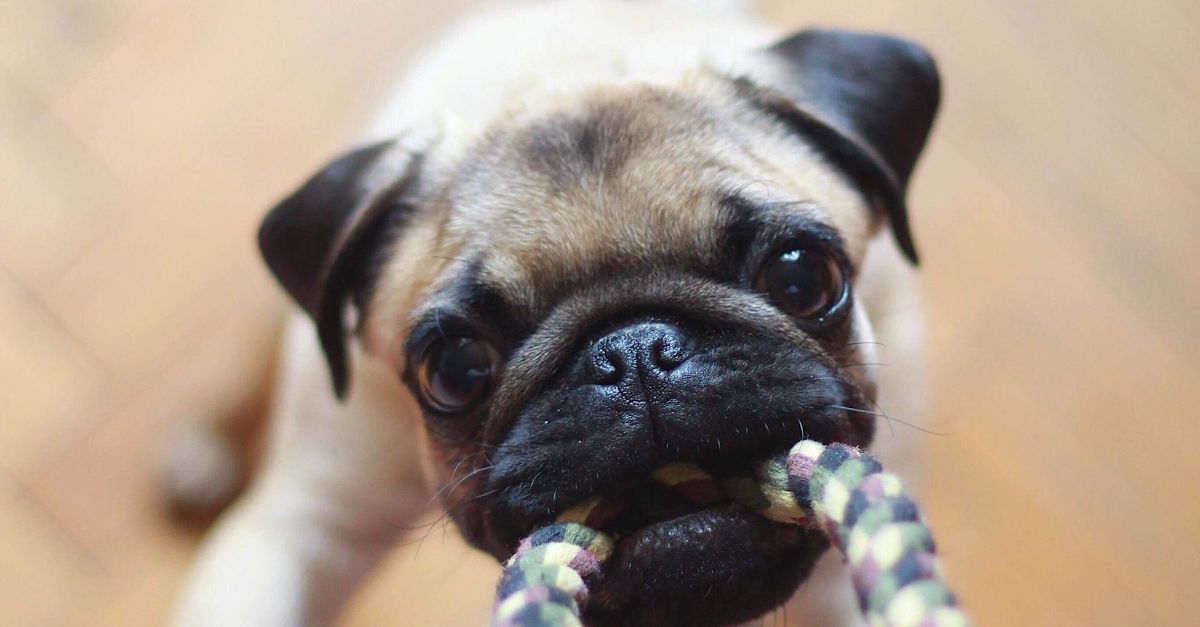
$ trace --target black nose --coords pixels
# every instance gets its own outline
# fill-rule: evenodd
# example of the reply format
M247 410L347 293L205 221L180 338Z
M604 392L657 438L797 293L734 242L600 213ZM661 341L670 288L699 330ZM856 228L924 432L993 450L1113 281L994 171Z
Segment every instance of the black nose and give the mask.
M587 362L589 377L597 384L614 385L635 374L654 376L665 375L685 362L690 356L689 342L683 330L671 324L662 322L638 322L617 329L601 337L590 347Z

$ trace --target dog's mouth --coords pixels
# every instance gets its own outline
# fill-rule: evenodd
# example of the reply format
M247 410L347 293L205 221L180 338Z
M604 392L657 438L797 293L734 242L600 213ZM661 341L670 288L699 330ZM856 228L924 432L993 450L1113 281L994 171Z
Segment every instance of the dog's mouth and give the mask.
M786 601L804 578L827 545L823 537L800 527L771 522L738 505L726 504L648 525L618 540L602 578L595 585L587 610L588 619L601 624L685 625L738 623L756 618Z
M773 522L730 496L750 482L748 466L705 468L684 464L672 464L639 481L628 482L561 513L557 520L572 520L603 531L615 540L615 548L602 575L592 582L586 616L591 624L675 625L728 624L754 619L787 600L828 545L822 535L800 526Z
M588 600L583 610L588 625L717 625L742 623L761 616L788 601L829 545L823 534L800 525L773 522L737 488L756 484L754 466L803 439L863 446L869 442L873 424L860 424L859 415L821 409L776 412L770 402L799 404L794 398L766 395L759 414L775 418L742 420L720 405L693 407L693 416L677 416L671 423L677 431L652 434L637 431L637 421L625 433L605 424L606 440L587 440L586 422L541 420L521 421L493 457L492 469L478 488L486 497L460 517L473 525L483 546L503 561L516 550L521 540L540 527L569 519L603 532L614 540L613 552L603 568L588 583ZM687 481L687 476L662 477L664 463L669 468L689 467L710 478L707 483ZM828 392L829 404L848 402L838 394ZM661 440L678 445L675 450L653 445Z

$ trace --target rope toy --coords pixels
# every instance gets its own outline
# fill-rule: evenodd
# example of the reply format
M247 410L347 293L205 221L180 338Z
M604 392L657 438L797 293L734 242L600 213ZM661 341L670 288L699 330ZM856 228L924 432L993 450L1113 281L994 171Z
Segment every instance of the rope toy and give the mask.
M757 463L751 476L714 477L693 464L671 464L653 472L652 479L698 505L713 505L729 498L776 522L801 525L822 530L848 561L860 608L870 625L904 627L963 627L970 624L949 588L943 583L932 537L897 476L889 473L871 456L851 446L803 440L786 452ZM603 565L614 549L614 540L596 528L619 517L627 504L596 497L563 512L555 523L545 526L524 539L504 567L491 624L495 627L541 627L582 625L581 613L588 600L588 585L602 575Z

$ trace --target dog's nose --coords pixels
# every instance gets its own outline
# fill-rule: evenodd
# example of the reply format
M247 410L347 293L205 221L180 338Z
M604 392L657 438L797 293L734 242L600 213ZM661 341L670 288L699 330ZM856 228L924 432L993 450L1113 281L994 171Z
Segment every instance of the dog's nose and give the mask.
M591 346L587 361L588 373L593 382L604 385L614 385L635 374L652 377L665 375L685 362L690 354L686 335L679 327L665 322L638 322L617 329L603 336Z

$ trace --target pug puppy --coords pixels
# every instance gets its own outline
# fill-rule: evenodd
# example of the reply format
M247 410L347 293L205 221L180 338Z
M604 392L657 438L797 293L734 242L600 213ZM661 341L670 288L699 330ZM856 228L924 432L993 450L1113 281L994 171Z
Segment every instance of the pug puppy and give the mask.
M490 13L463 26L430 54L389 104L371 134L382 139L338 157L268 213L258 236L268 267L302 310L287 330L271 440L263 471L204 544L175 616L179 625L307 625L331 623L352 591L432 499L440 503L470 544L504 561L524 535L589 496L628 488L669 461L719 465L747 463L805 437L868 446L877 432L878 402L908 408L916 394L913 356L918 339L910 264L917 260L905 203L905 188L931 127L939 99L939 78L930 54L913 43L883 35L814 29L783 36L729 10L613 1L548 3ZM648 492L592 596L585 617L592 624L729 625L758 617L796 596L792 615L816 622L853 622L857 613L836 559L815 567L828 545L818 534L775 524L734 505L695 510L656 508Z

